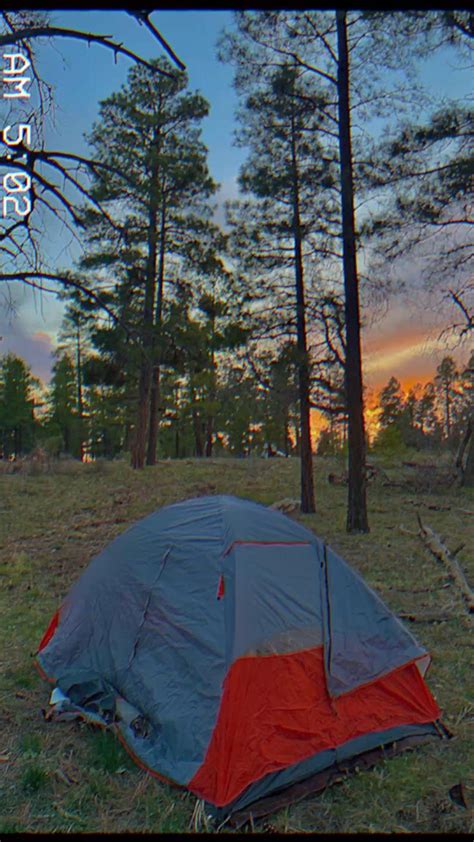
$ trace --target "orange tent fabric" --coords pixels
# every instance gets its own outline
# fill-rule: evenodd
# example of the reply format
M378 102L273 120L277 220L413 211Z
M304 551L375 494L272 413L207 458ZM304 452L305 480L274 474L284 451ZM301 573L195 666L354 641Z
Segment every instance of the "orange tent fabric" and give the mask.
M240 658L232 666L226 678L218 720L203 764L187 786L198 796L219 806L227 805L252 783L266 775L367 733L381 731L399 725L431 722L439 717L440 712L414 661L393 671L379 680L333 700L327 694L322 647L290 654Z

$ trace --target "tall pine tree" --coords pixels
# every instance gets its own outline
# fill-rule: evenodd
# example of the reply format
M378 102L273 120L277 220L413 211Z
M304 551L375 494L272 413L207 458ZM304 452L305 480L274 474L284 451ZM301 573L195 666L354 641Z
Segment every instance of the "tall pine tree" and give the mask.
M208 112L208 104L201 95L187 92L187 75L182 73L172 78L154 74L142 67L134 67L121 91L101 103L99 121L94 127L90 140L96 155L108 168L97 173L94 195L109 211L116 225L107 227L102 217L91 212L87 215L94 255L95 268L107 268L109 275L118 262L134 271L135 288L140 300L140 315L132 327L141 351L138 376L137 405L132 452L132 465L140 469L145 464L148 431L148 463L154 463L156 448L157 409L159 404L159 385L161 326L166 283L173 281L173 272L166 272L171 262L178 265L187 255L196 230L205 228L210 215L208 200L216 188L208 172L206 161L207 152L200 138L200 123ZM130 252L135 252L135 262L130 264ZM160 60L156 66L168 66L166 61Z

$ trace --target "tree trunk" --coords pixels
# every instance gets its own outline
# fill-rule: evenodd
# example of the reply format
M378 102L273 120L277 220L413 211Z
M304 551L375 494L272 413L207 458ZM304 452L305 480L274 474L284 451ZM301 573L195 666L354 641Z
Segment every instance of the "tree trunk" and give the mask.
M145 456L152 370L153 332L153 313L156 284L157 243L158 192L157 182L158 170L158 155L156 154L152 167L150 182L150 197L148 219L148 231L147 242L148 250L145 277L145 294L143 316L142 339L142 356L140 368L138 391L138 405L135 432L135 438L131 461L132 468L143 469L145 462Z
M147 456L146 461L147 465L156 465L157 446L158 440L159 414L160 386L160 365L155 365L152 372L151 383L149 409L148 441Z
M298 381L301 432L300 439L300 451L301 511L305 513L314 513L315 508L310 417L310 376L307 344L302 246L300 215L299 177L296 150L296 137L294 117L292 112L291 125L291 143L292 165L293 195L293 223L294 257L297 316Z
M82 360L80 336L80 329L78 326L76 336L76 359L77 381L77 405L79 424L79 458L82 463L84 460L84 451L83 428L83 406L82 383Z
M18 426L14 428L14 453L15 459L21 456L22 447L21 436L21 428L22 427Z
M194 432L195 442L195 455L199 458L203 457L204 453L204 448L200 416L197 408L193 405L192 412L193 428Z
M207 414L206 429L206 441L205 452L206 458L211 458L213 449L214 419L213 413L209 411ZM214 404L216 393L216 368L214 348L212 346L211 351L211 379L209 391L209 398L212 404ZM212 334L214 338L215 323L214 318L212 321Z
M347 532L368 532L365 467L365 441L360 334L360 317L355 235L354 192L353 183L350 114L349 97L349 62L347 40L346 11L338 9L336 15L338 51L338 104L341 183L343 250L345 305L346 355L345 378L348 418L348 497Z
M64 449L65 453L69 454L70 450L70 439L69 428L67 424L67 422L63 430Z
M451 432L450 404L449 384L445 384L445 397L446 419L446 435L448 440L449 440Z
M151 367L149 358L144 358L141 363L138 390L138 408L136 421L134 442L131 459L131 466L136 469L143 469L145 462L145 452L149 402L151 379Z
M176 459L179 459L179 423L180 422L176 421L176 425L174 433L174 447Z
M212 415L208 415L207 419L206 432L206 445L205 452L206 458L211 458L213 451L213 431L214 419Z
M150 399L149 432L148 439L147 464L152 465L156 464L156 456L158 436L159 418L160 384L161 342L160 337L160 346L158 350L159 358L153 368ZM160 232L160 240L158 270L158 280L157 299L155 313L155 325L161 328L162 316L165 261L166 227L166 206L163 196L162 201Z
M300 425L297 423L295 423L295 454L299 457L301 452L300 443Z
M125 424L124 430L124 434L123 451L128 452L131 448L132 436L132 432L131 425L128 419Z
M284 452L286 457L290 456L289 455L291 445L290 442L289 429L288 418L286 415L284 422L283 438L284 444Z
M474 488L474 442L473 419L471 419L469 423L470 434L468 440L469 444L467 454L466 462L463 473L462 484L464 487Z

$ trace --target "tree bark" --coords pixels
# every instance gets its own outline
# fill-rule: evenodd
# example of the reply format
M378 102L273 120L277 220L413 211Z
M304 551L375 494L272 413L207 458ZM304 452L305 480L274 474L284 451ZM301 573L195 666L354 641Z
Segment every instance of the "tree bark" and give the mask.
M82 363L81 344L80 329L78 326L76 334L76 359L77 381L77 404L79 424L79 458L82 463L84 459L83 420L83 406L82 383Z
M450 405L450 396L449 391L450 385L445 383L445 397L446 419L446 431L447 439L451 438L450 437L451 431Z
M459 446L455 462L455 467L459 469L463 473L463 467L464 455L471 439L472 433L472 424L470 418L467 423L466 429Z
M64 450L68 455L70 451L70 439L69 428L67 422L66 423L63 429Z
M283 438L284 442L284 452L286 457L288 457L290 452L291 445L289 431L289 427L288 418L286 415L284 422Z
M16 458L20 457L22 453L22 441L21 428L22 427L18 426L14 428L14 444L13 446L15 459Z
M176 427L175 434L175 456L178 460L179 456L179 442L180 444L179 437L179 431L178 427Z
M208 410L206 425L206 439L205 452L206 458L211 458L213 450L214 420L214 413ZM216 397L216 368L214 348L212 345L211 350L211 373L209 393L209 399L213 405ZM215 322L213 317L212 324L212 336L214 340Z
M156 285L157 243L158 192L157 181L159 167L157 149L152 164L150 178L150 197L148 217L148 234L147 238L148 250L145 274L145 293L143 314L142 355L138 388L138 404L135 431L135 439L131 459L131 466L136 469L143 469L145 462L145 456L151 380L153 366L152 362L153 340L153 313ZM156 147L159 145L155 137Z
M195 444L195 455L199 458L203 457L204 453L204 449L202 433L201 422L200 414L195 406L193 406L192 411L193 428L194 432Z
M341 183L344 282L345 298L346 362L345 373L348 419L348 476L348 497L347 532L369 532L366 497L365 456L365 439L361 356L359 299L355 235L355 224L349 92L349 62L347 40L346 11L338 9L336 15L338 51L338 104Z
M132 431L130 421L127 420L125 424L124 430L123 449L126 452L130 450L132 445L131 446L132 438Z
M208 415L207 419L206 432L206 441L205 454L206 458L211 458L213 451L213 431L214 419L212 415Z
M462 484L465 487L474 488L474 442L473 419L471 419L469 423L471 432L469 438L469 446L468 446L466 462L463 473Z
M315 508L311 433L310 420L310 377L306 330L305 296L304 289L304 275L302 255L302 237L301 233L299 179L296 148L296 135L294 114L292 111L291 124L291 141L293 196L293 228L297 326L298 372L298 386L300 410L300 471L301 493L301 512L306 513L315 513Z
M147 465L156 465L156 456L158 436L160 389L160 358L153 368L150 397L149 431L148 436ZM162 318L165 259L166 231L166 206L163 196L162 201L160 231L160 240L158 270L158 281L157 298L155 312L155 325L161 328ZM161 358L161 338L160 340L160 346L158 350L159 355Z

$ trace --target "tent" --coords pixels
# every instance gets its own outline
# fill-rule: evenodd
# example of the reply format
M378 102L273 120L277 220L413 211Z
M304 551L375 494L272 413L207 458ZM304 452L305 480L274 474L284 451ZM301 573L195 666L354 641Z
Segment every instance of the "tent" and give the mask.
M158 777L186 788L204 801L208 811L218 822L260 801L366 752L411 738L441 735L440 711L423 678L431 657L355 571L314 534L282 513L251 501L224 495L194 498L161 508L128 528L93 559L64 600L40 643L36 661L41 674L55 684L60 698L90 720L110 724L136 761Z

